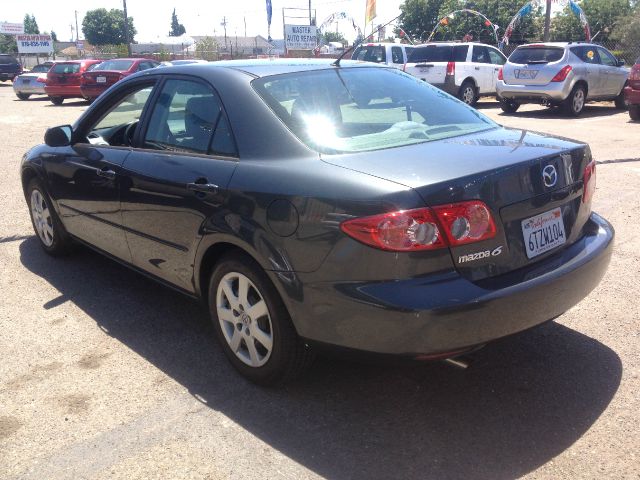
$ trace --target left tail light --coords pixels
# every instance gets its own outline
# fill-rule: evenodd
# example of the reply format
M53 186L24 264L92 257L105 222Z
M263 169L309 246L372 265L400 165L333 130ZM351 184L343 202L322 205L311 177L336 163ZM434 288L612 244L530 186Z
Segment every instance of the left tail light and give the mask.
M583 175L583 191L582 202L587 203L591 201L595 192L596 186L596 163L594 159L585 167Z
M36 82L38 83L42 83L46 84L47 78L47 76L45 75L43 76L41 76L37 77Z
M403 252L440 249L485 240L496 235L496 227L490 212L484 203L479 201L471 201L426 208L398 211L344 221L340 226L342 231L351 237L368 245L382 250Z

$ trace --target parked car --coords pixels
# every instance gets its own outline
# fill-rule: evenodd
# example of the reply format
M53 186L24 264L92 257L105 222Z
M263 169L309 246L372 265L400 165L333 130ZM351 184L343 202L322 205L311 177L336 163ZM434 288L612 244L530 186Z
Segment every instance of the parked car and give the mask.
M101 60L89 60L81 60L58 62L48 71L45 87L45 91L53 105L61 105L65 99L76 98L83 98L80 89L80 82L82 74L92 65L97 63L101 63Z
M404 71L441 89L470 105L474 105L480 96L494 96L496 92L496 83L499 69L505 63L506 58L498 49L488 45L477 43L430 43L416 46L412 52L406 65Z
M281 61L231 61L151 69L125 78L90 106L73 125L49 128L44 144L27 151L21 164L22 185L39 243L51 256L65 254L76 240L204 302L225 354L238 371L256 383L269 384L290 380L308 364L317 345L404 356L418 360L448 358L556 317L583 299L601 281L612 254L614 231L608 222L590 210L595 189L595 164L588 145L525 130L505 129L474 109L395 69L360 62L286 59ZM359 88L380 93L362 108L354 97ZM131 102L135 95L146 101Z
M0 81L4 82L10 80L12 81L15 77L23 72L23 67L19 62L13 55L7 54L0 54Z
M25 100L29 99L31 95L46 95L45 86L47 78L47 73L55 62L47 62L34 66L29 72L23 73L16 77L13 82L13 88L16 95L20 100Z
M142 58L116 58L118 59L107 60L94 68L93 70L82 75L81 84L81 88L82 96L87 100L92 101L111 86L120 80L134 73L157 67L161 64L153 60Z
M538 103L549 106L561 106L569 115L576 116L581 114L585 104L590 101L614 101L616 108L623 109L625 105L623 89L628 76L629 70L623 67L624 61L618 59L604 47L590 43L578 42L569 43L543 43L520 46L512 53L501 71L497 89L498 99L504 112L513 113L524 103Z
M362 61L384 64L395 68L402 69L414 47L410 45L394 43L382 43L369 43L358 46L351 55L351 59Z
M183 65L199 63L209 63L208 61L200 59L182 59L178 60L164 61L160 63L160 66L170 66Z
M624 90L625 98L627 102L629 110L629 114L632 120L639 121L640 119L640 58L638 58L632 68L629 74L628 83Z

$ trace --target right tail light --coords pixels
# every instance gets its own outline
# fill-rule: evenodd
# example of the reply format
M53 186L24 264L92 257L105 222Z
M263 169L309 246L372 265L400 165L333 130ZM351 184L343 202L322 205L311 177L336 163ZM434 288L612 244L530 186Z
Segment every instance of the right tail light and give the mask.
M502 80L504 80L503 71L503 67L500 67L498 74L498 80L504 81Z
M446 75L450 76L454 76L455 74L455 62L451 61L447 63L446 70Z
M566 65L555 75L551 81L552 82L563 82L571 71L572 71L572 67L570 65Z

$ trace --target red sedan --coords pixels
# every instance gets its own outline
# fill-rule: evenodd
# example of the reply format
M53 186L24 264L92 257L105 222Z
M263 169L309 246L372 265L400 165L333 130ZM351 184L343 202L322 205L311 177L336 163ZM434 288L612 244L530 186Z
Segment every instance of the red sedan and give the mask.
M57 62L48 72L45 87L45 91L52 103L56 105L62 104L64 99L73 98L83 98L80 89L81 76L92 65L103 62L100 60L78 60L72 61Z
M629 107L629 114L632 120L639 121L640 119L640 58L638 58L635 64L632 68L629 75L628 84L625 88L625 98Z
M142 58L120 58L105 61L90 72L87 72L82 75L81 86L82 97L90 101L96 98L109 87L129 75L144 70L157 67L161 64L153 60Z

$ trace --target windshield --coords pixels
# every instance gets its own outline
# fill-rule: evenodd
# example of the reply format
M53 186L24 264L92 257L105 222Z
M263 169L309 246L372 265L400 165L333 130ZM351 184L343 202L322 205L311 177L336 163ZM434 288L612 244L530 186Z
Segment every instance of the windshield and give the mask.
M58 74L72 74L80 72L80 63L59 63L54 65L52 72Z
M513 52L509 58L509 62L520 64L544 64L560 60L564 54L564 49L556 47L519 47Z
M458 136L497 127L491 120L445 93L416 78L393 69L379 68L342 68L327 70L317 70L260 78L253 81L252 85L281 120L308 146L322 153L336 153L369 151L420 143Z
M354 60L365 61L369 62L382 63L386 62L386 58L385 49L383 46L361 46L356 49L351 58Z
M449 62L451 61L462 62L466 61L468 49L468 45L459 45L455 46L445 45L430 45L428 46L418 47L414 48L408 60L409 63L430 62Z
M95 67L94 71L126 71L130 69L134 62L130 60L108 60Z

